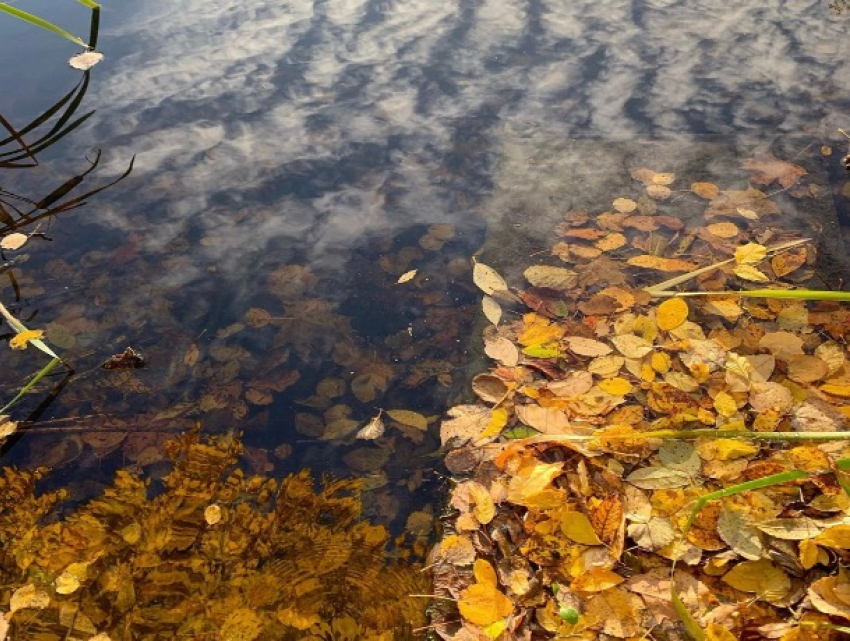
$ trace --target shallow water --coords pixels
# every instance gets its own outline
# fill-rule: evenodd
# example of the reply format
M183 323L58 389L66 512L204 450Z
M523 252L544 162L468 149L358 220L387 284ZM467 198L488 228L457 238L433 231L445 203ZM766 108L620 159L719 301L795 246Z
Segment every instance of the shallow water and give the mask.
M704 1L520 2L263 1L189 0L103 8L99 46L107 58L93 70L79 113L97 110L80 128L39 155L39 168L0 170L2 188L36 200L86 167L98 148L103 158L84 184L98 186L118 177L135 156L133 173L74 212L61 213L45 228L52 242L32 238L4 286L3 301L31 326L40 328L78 372L41 416L42 426L68 430L24 436L9 449L6 460L63 468L79 499L96 492L94 484L80 482L79 470L106 471L125 463L157 476L157 446L169 433L201 422L208 431L244 429L253 472L277 474L309 467L324 472L366 474L376 487L367 507L375 517L403 528L410 512L427 506L438 483L435 436L396 424L383 442L354 444L350 435L382 409L410 409L432 418L463 392L477 302L470 280L470 256L483 246L507 263L542 241L541 229L575 203L626 187L608 182L645 157L661 172L694 167L703 150L717 150L712 175L734 177L740 150L779 150L808 167L824 187L818 216L834 226L830 193L842 217L850 208L839 159L848 142L836 130L850 127L848 16L831 13L825 0L765 3ZM0 23L0 113L19 129L75 86L81 74L64 66L74 46L3 17ZM32 2L31 8L83 35L89 30L84 8ZM31 349L8 359L4 395L43 364ZM105 373L99 364L129 345L145 354L147 368ZM85 431L103 425L117 429L155 426L159 431L93 437ZM417 268L413 282L395 284L400 274ZM837 149L829 158L819 156L822 143ZM527 245L509 246L521 234ZM536 198L522 199L531 184Z

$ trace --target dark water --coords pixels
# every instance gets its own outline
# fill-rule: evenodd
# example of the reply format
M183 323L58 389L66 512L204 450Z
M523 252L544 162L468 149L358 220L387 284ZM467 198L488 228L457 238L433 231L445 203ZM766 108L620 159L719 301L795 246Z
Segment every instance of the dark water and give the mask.
M8 459L65 468L69 477L125 463L156 472L156 446L173 430L201 422L209 431L243 428L254 471L277 474L304 467L365 474L375 483L374 514L398 524L434 494L434 435L394 426L384 441L353 443L351 424L363 425L381 409L410 409L432 418L461 393L478 299L470 283L470 257L506 223L490 206L531 183L515 167L541 167L545 144L581 138L583 145L560 148L574 164L594 165L575 156L599 142L608 165L644 153L674 172L676 159L651 147L658 140L674 140L682 155L711 139L746 145L788 139L807 141L795 153L816 164L840 212L849 208L840 159L848 142L837 129L850 129L850 16L833 14L824 0L777 2L661 1L311 1L152 1L103 7L99 47L107 58L94 69L78 114L96 112L64 140L39 154L39 168L0 170L3 189L37 200L103 155L84 183L90 189L119 177L135 156L133 173L74 212L62 213L41 228L53 240L32 239L3 283L2 300L31 327L39 327L78 372L41 416L42 425L71 431L26 435L7 452ZM74 46L3 16L0 20L0 114L20 129L75 86L82 76L64 63ZM27 6L85 36L89 13L72 3L34 2ZM4 397L44 362L31 350L4 357ZM146 369L105 373L99 365L129 345L145 355ZM101 426L161 429L96 441L85 430ZM534 227L534 213L514 212L508 228ZM563 198L581 197L582 183L565 183ZM414 281L397 286L399 275L418 268ZM834 145L836 154L820 159L820 145ZM18 408L32 410L41 396ZM566 201L551 202L555 215ZM549 154L553 168L565 164Z

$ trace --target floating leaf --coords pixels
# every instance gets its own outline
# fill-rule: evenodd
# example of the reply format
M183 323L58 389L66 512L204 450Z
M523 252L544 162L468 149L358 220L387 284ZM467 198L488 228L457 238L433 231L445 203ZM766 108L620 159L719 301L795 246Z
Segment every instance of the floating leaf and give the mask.
M78 70L87 71L104 59L104 54L94 51L89 50L75 55L70 58L68 62L71 67Z
M504 291L508 290L508 286L506 282L498 272L491 267L482 263L476 262L473 269L473 281L486 295L491 295L498 291Z
M691 184L691 191L702 198L709 200L711 200L718 196L720 189L715 184L706 182L696 182Z
M15 232L4 237L0 242L0 249L7 250L15 250L19 249L25 245L29 238L26 234Z
M739 264L734 267L733 271L736 276L744 280L751 282L767 282L771 279L767 275L751 265L747 264Z
M756 264L764 260L767 254L767 247L759 244L750 242L744 245L739 246L735 251L734 257L736 262L740 265L751 265Z
M221 506L215 503L206 507L204 511L204 519L207 525L211 526L215 525L221 521L223 513Z
M26 330L20 332L11 338L8 345L14 350L25 350L30 341L39 340L44 338L44 330Z
M610 346L602 342L588 338L578 337L567 337L565 341L570 350L577 355L593 357L605 356L613 351Z
M711 224L706 227L707 231L715 236L726 239L735 238L740 232L739 228L734 223L728 222L720 222L718 223Z
M482 300L482 310L486 318L494 325L498 325L502 316L502 309L498 302L490 296L485 295Z

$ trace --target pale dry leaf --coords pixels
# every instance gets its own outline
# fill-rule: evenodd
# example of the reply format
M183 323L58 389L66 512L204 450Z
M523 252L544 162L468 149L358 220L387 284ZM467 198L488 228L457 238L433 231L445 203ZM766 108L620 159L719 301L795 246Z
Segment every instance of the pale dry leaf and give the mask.
M762 557L764 548L757 528L738 511L724 505L717 522L717 531L719 536L729 545L732 550L745 559L755 561Z
M374 440L382 436L385 432L386 427L382 417L382 413L380 413L371 419L364 427L359 430L355 436L356 439L365 440Z
M485 344L484 350L487 355L501 364L507 367L514 367L518 364L520 355L517 347L513 342L503 337L496 337L492 338L486 338L484 342Z
M495 299L488 295L485 295L482 300L482 310L486 318L494 325L498 326L502 316L502 310L500 304Z
M520 421L544 434L564 434L569 432L570 422L565 412L556 408L552 408L542 407L538 405L520 405L515 408L516 414Z
M204 513L204 518L206 523L211 526L215 525L221 521L223 513L221 506L217 503L213 503L205 508Z
M685 472L678 470L661 467L651 466L637 469L626 477L625 481L639 488L652 490L665 489L670 489L684 487L690 484L691 476Z
M25 245L29 238L26 234L16 232L5 236L0 242L0 249L13 251L19 249Z
M497 292L508 290L508 285L502 276L494 268L482 263L476 262L473 271L473 281L486 295L491 295Z
M524 276L529 283L536 287L545 287L560 290L565 290L573 288L577 284L578 278L578 274L572 270L561 267L557 267L544 265L538 265L527 268L524 272Z
M615 336L610 339L616 348L624 357L632 359L638 359L642 358L654 350L653 345L643 338L630 334L622 334L624 335Z
M87 71L104 59L104 54L94 51L86 51L72 56L69 60L69 64L72 68L83 71Z
M450 409L447 414L448 418L444 419L441 424L440 430L441 444L444 446L450 443L456 447L477 438L487 429L491 421L492 413L490 409L482 405L459 405Z
M608 355L613 351L611 347L603 342L587 338L573 336L565 338L564 340L571 351L578 355L592 357L598 357Z

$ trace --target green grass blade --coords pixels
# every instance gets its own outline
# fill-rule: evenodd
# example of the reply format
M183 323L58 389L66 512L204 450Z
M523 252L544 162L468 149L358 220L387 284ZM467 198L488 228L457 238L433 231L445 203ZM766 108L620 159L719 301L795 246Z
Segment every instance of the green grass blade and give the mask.
M694 641L704 641L705 634L697 622L685 606L678 595L672 576L670 583L671 589L671 599L674 610L684 625L687 633Z
M16 8L3 2L0 2L0 10L29 23L40 27L69 40L85 48L87 47L86 43L81 39L73 35L61 28L39 17Z
M667 292L656 291L650 292L656 296L695 297L702 296L739 296L749 298L763 298L809 300L824 300L850 302L850 292L822 290L780 290L763 289L759 290L720 291L706 292Z
M62 361L57 357L54 358L33 377L18 393L12 400L0 409L0 414L3 413L13 405L23 396L58 364Z

